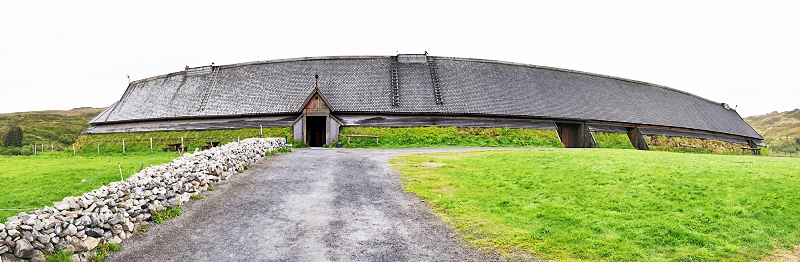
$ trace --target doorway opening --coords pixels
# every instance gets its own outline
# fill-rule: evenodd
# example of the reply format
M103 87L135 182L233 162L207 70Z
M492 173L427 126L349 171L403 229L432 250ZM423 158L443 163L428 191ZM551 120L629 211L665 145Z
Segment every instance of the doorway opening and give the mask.
M326 135L326 124L327 116L306 116L306 136L307 142L310 147L321 147L325 145Z
M576 148L583 147L583 142L581 138L580 133L581 124L563 123L556 123L558 131L559 136L562 142L566 148Z

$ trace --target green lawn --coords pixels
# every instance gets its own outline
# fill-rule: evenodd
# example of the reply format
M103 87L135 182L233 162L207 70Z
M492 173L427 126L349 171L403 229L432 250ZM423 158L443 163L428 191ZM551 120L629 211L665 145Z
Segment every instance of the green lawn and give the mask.
M522 150L424 154L401 156L391 161L402 173L404 188L428 200L437 214L463 234L466 239L478 247L491 248L505 255L529 253L541 259L611 261L749 261L761 259L780 249L793 248L800 243L800 159L691 154L628 150L562 150L534 151Z
M134 154L115 154L75 156L64 152L58 152L54 154L48 152L32 156L0 156L0 209L38 209L46 206L52 206L52 202L61 200L67 196L76 196L100 187L111 182L120 180L120 174L118 164L121 164L123 174L126 179L133 174L139 171L142 165L147 166L166 163L180 156L176 153ZM0 222L4 222L6 218L17 214L24 210L0 210Z

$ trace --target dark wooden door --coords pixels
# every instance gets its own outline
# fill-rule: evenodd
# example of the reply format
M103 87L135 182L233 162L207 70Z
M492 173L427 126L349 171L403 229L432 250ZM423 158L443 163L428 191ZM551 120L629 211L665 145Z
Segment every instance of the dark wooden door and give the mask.
M558 131L561 140L565 147L570 148L581 147L580 142L581 142L578 136L579 132L580 124L571 124L557 123Z
M306 125L307 131L306 129L307 142L309 146L314 147L321 147L325 145L326 130L325 126L326 118L325 116L307 116L306 119L307 123Z

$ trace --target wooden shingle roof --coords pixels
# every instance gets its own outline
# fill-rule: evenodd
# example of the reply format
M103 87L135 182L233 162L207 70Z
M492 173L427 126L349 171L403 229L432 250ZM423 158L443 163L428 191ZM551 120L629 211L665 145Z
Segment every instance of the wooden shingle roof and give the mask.
M199 106L208 86L212 70L200 71L193 69L131 82L122 98L92 120L91 125L148 120L234 116L295 114L314 88L314 75L319 74L319 88L338 113L375 113L510 116L555 119L591 120L686 128L762 139L734 110L726 109L722 104L684 92L666 87L638 81L563 69L496 61L447 57L428 57L428 63L397 63L397 57L381 56L362 57L317 57L266 61L220 66L204 107ZM398 69L399 105L393 107L391 73L393 65ZM434 91L434 80L438 85L442 103L437 103ZM439 76L432 79L432 70Z

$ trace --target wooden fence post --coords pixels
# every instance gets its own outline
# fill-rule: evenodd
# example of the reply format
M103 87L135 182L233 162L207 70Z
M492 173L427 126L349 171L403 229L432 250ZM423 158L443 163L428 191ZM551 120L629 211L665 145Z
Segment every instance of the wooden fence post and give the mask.
M123 137L122 144L122 148L123 154L127 153L125 151L125 140Z
M264 126L260 125L260 137L263 138L263 127Z
M75 146L76 145L72 144L73 154L74 156L76 153Z
M97 146L97 154L100 154L100 144L98 141Z
M150 154L154 153L153 152L153 140L151 136L150 141Z

